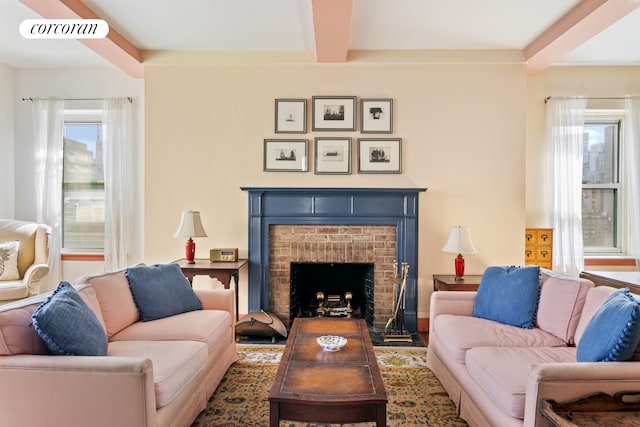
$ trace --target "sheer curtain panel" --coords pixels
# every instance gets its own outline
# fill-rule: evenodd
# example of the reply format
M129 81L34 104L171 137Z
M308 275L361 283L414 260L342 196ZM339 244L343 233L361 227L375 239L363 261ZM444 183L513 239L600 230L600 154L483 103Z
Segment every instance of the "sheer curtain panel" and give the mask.
M586 107L586 98L550 98L547 104L547 135L549 172L548 179L548 204L551 215L550 222L554 230L553 269L568 275L578 276L584 267L582 224L582 185L583 135Z
M131 228L132 218L133 195L135 186L133 168L134 153L132 135L132 118L131 103L128 98L113 98L104 100L103 125L103 137L106 152L104 157L105 165L105 240L104 245L105 271L113 271L129 266L131 247L131 240L135 234Z
M49 259L49 273L45 278L41 289L41 293L53 290L57 285L61 277L62 218L62 194L63 160L64 108L64 100L55 98L47 99L34 99L32 108L33 114L34 140L36 159L36 173L35 182L37 218L37 222L50 225L52 233L50 238Z
M624 145L624 158L625 162L624 167L625 187L627 198L628 208L629 240L628 244L629 252L636 260L636 268L640 268L640 155L640 96L634 96L625 98L625 125L624 130L625 134Z

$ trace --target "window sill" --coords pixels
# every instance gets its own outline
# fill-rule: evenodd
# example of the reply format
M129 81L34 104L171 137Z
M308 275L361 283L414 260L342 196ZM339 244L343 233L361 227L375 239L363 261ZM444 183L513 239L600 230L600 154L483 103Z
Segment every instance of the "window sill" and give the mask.
M635 258L626 256L585 256L584 262L585 266L605 266L628 267L626 266L634 267L636 266L636 262Z
M104 261L104 254L100 253L61 253L61 261Z

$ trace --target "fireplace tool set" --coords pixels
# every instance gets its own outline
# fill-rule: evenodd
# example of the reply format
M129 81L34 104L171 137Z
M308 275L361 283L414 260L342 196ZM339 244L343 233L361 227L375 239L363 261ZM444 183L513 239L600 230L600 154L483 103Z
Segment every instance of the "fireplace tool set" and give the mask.
M393 342L397 341L406 342L412 342L413 338L409 332L405 330L404 325L405 292L406 288L406 284L409 268L409 264L403 261L398 271L398 264L395 259L393 264L394 276L391 280L393 287L393 294L394 298L392 311L393 315L387 322L384 330L383 337L385 342Z

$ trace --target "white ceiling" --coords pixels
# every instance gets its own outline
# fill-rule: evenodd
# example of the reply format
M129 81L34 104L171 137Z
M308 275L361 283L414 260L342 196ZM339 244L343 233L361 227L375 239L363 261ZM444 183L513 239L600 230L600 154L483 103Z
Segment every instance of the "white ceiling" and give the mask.
M85 4L141 50L314 51L315 45L311 0L84 0ZM354 0L349 45L349 50L464 49L522 49L579 2L573 0ZM0 0L0 62L14 68L89 67L114 67L110 63L76 40L26 40L19 35L18 28L21 21L40 17L18 0ZM559 60L555 65L640 65L640 7Z

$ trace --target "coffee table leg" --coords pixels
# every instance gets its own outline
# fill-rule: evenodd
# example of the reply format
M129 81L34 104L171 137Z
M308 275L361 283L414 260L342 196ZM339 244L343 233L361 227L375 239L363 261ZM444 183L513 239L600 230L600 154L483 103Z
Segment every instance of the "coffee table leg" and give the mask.
M276 402L270 402L270 427L278 427L279 425L279 404Z
M377 409L377 412L376 427L385 427L387 426L386 421L386 405L379 405Z

